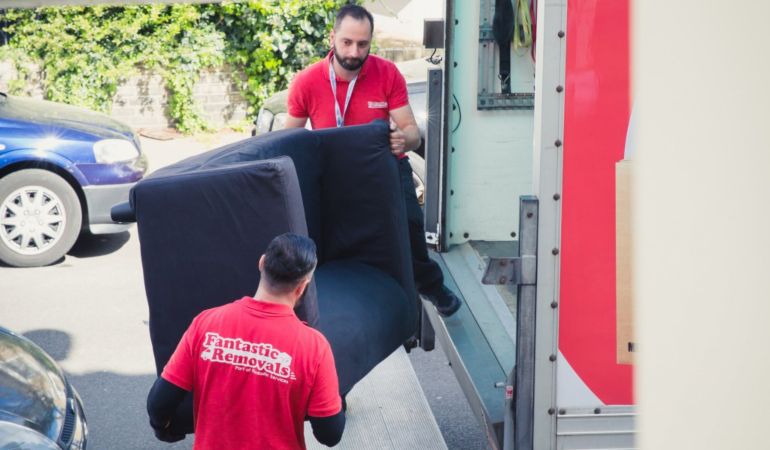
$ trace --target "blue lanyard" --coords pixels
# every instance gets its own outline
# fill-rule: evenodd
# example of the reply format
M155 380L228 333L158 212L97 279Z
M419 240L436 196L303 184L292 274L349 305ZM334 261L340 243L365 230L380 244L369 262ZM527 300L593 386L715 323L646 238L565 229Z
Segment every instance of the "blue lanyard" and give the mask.
M357 75L352 79L347 90L344 108L344 113L340 111L339 103L338 103L336 95L337 92L336 87L336 76L333 67L333 61L330 60L329 65L329 75L330 83L333 94L333 98L335 107L336 121L336 126L341 128L344 124L344 115L347 111L351 96L357 79Z

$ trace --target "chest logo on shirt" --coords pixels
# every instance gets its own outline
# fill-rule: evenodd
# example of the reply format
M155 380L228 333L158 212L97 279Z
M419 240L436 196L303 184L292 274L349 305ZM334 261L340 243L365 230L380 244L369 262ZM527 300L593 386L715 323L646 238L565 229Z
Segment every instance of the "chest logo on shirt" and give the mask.
M368 108L373 109L384 109L388 107L388 103L385 101L369 101L368 104Z
M275 348L271 343L254 343L237 338L222 337L217 332L207 332L203 344L204 349L201 354L202 360L230 365L240 371L247 371L257 375L268 376L272 379L286 383L290 380L295 380L295 375L291 368L292 356Z

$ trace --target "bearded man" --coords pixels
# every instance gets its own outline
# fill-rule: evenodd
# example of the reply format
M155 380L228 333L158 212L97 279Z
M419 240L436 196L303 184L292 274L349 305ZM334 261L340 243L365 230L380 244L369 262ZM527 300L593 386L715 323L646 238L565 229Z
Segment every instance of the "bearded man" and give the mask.
M421 295L433 303L441 315L448 316L454 314L461 306L460 299L444 286L443 274L438 264L429 257L425 240L423 212L418 204L412 179L412 172L406 152L418 148L421 140L419 130L409 103L405 81L395 64L370 53L373 29L373 16L364 8L357 5L346 5L339 10L330 37L331 50L327 57L303 70L293 80L289 91L287 128L304 127L309 119L313 129L365 124L377 119L389 121L391 125L390 138L390 150L397 159L408 219L413 268L417 288Z

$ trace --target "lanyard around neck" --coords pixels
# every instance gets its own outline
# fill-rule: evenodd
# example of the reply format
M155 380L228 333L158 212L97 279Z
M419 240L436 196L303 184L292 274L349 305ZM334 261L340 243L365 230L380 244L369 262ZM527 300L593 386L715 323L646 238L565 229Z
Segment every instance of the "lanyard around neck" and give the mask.
M345 100L344 107L344 111L341 111L337 100L336 77L333 67L333 61L329 60L329 76L331 88L333 93L333 97L335 109L336 121L336 126L341 128L344 124L344 115L347 111L351 96L357 79L358 74L350 81Z

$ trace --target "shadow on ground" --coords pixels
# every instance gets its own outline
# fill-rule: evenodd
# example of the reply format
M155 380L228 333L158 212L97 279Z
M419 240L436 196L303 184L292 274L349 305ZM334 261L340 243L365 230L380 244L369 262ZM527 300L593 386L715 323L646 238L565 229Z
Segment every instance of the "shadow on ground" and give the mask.
M113 253L123 247L129 240L131 235L129 231L122 232L113 234L95 235L88 233L82 233L74 246L67 254L79 258L87 258L101 256Z
M156 440L148 423L146 408L146 396L156 377L154 374L138 375L124 375L106 371L88 373L81 375L67 373L67 378L80 395L83 401L89 433L88 449L129 450L127 449L160 450L174 450L191 449L193 442L191 437L174 444L169 444ZM67 360L71 346L71 338L67 333L52 329L31 330L23 335L36 343L58 361Z
M83 401L90 433L89 449L121 450L126 449L171 450L192 449L192 437L174 444L167 444L156 440L148 423L146 411L146 396L155 378L155 374L125 375L103 371L79 375L67 374L69 380L80 394ZM482 450L487 448L484 435L459 387L451 371L447 367L447 358L438 344L436 350L429 352L414 349L409 356L444 437L449 450ZM68 358L71 347L71 338L67 333L53 329L38 329L23 334L36 343L58 361L63 361Z
M426 397L449 450L483 450L487 449L486 439L481 426L474 415L452 371L448 365L448 361L438 339L434 351L426 352L419 348L412 350L409 356Z

